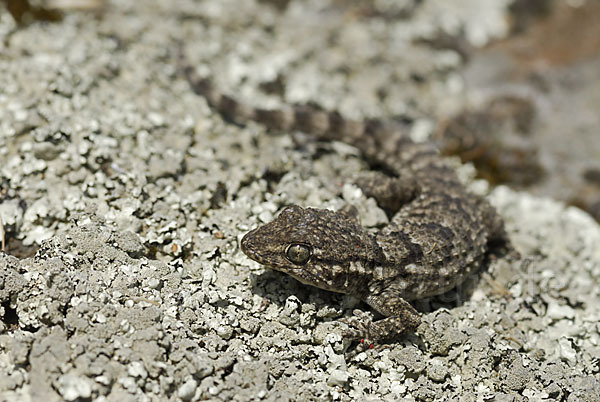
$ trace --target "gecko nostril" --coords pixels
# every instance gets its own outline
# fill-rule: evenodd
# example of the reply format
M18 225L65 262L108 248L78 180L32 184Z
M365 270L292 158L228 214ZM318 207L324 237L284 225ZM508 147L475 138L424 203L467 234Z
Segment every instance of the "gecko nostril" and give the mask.
M247 254L249 247L248 235L247 234L241 239L240 244L242 251Z
M253 244L251 236L248 235L252 232L250 232L243 236L243 237L240 242L240 245L242 252L252 259L256 260L257 251L256 253L256 248L255 244Z

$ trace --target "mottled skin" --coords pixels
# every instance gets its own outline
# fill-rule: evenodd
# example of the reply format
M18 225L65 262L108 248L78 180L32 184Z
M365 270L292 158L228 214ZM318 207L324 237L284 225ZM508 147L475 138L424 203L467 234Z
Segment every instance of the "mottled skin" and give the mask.
M301 282L331 291L355 295L387 318L374 322L356 319L348 321L352 328L347 335L375 340L391 337L417 328L421 316L407 301L443 293L461 283L480 265L492 241L506 240L502 221L487 200L468 192L459 181L455 172L430 144L416 144L397 131L395 126L377 121L358 122L343 119L338 113L331 113L307 107L294 107L278 110L263 110L249 107L219 92L209 80L198 78L192 68L186 68L186 74L194 90L206 98L210 105L230 119L241 122L255 120L277 130L300 130L311 133L321 139L342 141L357 147L379 170L359 179L358 184L366 194L375 198L391 217L390 223L376 234L369 234L351 214L296 206L286 207L275 220L246 234L241 242L242 251L252 259L270 268L289 274Z

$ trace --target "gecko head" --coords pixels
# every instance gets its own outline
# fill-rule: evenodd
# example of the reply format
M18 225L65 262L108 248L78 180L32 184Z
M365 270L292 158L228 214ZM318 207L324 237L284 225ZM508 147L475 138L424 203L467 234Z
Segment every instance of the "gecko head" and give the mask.
M250 258L268 267L288 274L304 283L335 291L343 291L345 286L342 282L347 280L348 271L358 263L363 263L373 257L374 243L372 239L355 220L341 213L321 209L303 208L294 205L284 208L276 219L247 233L242 239L241 244L242 251Z

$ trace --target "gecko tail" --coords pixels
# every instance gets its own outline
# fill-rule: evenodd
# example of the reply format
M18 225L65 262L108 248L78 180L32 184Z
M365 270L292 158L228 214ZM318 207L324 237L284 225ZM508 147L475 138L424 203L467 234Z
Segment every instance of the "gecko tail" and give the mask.
M217 111L228 121L243 125L253 121L265 126L271 130L284 131L301 131L327 141L343 141L365 151L365 146L382 136L382 128L390 126L377 119L362 121L347 119L336 111L326 111L311 105L301 105L285 106L275 109L258 108L239 101L223 92L218 88L210 78L200 76L194 67L187 65L182 65L181 70L195 93L205 98L208 104ZM376 148L377 144L370 146Z

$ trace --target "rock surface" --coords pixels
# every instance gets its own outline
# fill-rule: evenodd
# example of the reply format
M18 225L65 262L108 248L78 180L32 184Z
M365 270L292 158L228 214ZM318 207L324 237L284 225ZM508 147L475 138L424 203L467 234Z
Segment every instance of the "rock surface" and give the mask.
M591 401L600 399L600 285L600 226L585 213L554 201L473 180L473 167L460 166L460 173L475 191L487 193L506 220L508 231L522 257L519 261L494 260L462 288L417 305L425 317L416 334L352 355L336 321L358 305L355 299L305 286L284 275L264 270L241 253L238 240L250 228L270 220L286 204L339 208L349 202L357 206L364 224L375 228L386 216L352 184L352 178L368 168L354 149L343 144L318 144L302 133L268 133L258 125L239 127L225 122L194 94L177 71L178 42L188 60L238 96L262 105L311 101L351 116L408 116L414 121L414 137L427 137L435 124L430 113L461 96L460 56L450 49L436 49L417 41L440 32L462 33L476 45L506 34L506 2L473 0L433 1L182 1L113 2L95 13L66 13L62 21L17 26L8 13L0 14L0 210L8 251L0 254L0 399L9 401L46 400L473 400L546 400Z

